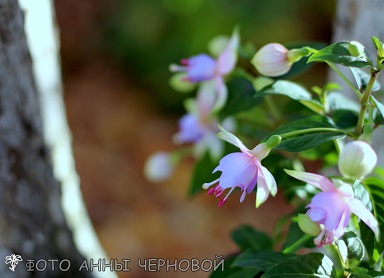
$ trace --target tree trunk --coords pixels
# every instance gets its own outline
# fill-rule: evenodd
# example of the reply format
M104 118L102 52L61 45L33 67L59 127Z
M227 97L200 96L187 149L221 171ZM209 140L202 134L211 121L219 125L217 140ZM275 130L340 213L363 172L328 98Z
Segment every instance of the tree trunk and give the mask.
M49 152L44 142L41 116L39 106L39 98L34 81L30 56L25 37L23 15L16 0L0 0L0 259L5 260L5 257L15 253L23 258L13 273L8 269L9 265L0 262L0 277L89 277L90 273L78 271L84 260L76 248L65 220L60 201L60 187L53 174ZM46 270L41 271L44 267L43 261L36 267L37 260L56 260L60 263L63 259L70 261L70 268L64 272L60 269L57 262L53 266L48 263ZM35 266L33 271L27 272L28 260L34 260ZM61 267L67 269L69 264L65 263Z
M334 31L333 42L344 40L350 41L354 40L358 41L364 45L371 55L371 59L376 63L376 50L373 45L371 37L374 36L384 42L384 19L383 15L384 7L384 0L339 0L337 5L336 16L334 26ZM378 155L378 165L384 168L384 147L382 142L384 137L384 127L381 126L374 131L371 142ZM348 95L352 98L357 99L357 98L350 89L334 71L330 71L329 77L329 81L338 83L343 85L343 93ZM342 72L352 81L353 77L349 69L345 67L339 67ZM384 74L383 72L378 75L378 80L383 90L384 82ZM384 99L379 95L374 93L372 94L383 103Z
M384 18L383 14L384 8L384 0L338 0L336 12L336 17L334 23L334 29L333 42L336 42L344 40L351 41L353 40L358 41L364 45L370 53L374 63L376 59L376 50L372 42L372 36L378 37L382 41L384 41ZM330 71L330 81L336 81L340 84L344 85L343 81L338 76L334 71ZM353 78L351 72L343 66L339 68L349 77ZM377 77L381 84L384 84L384 74L382 74ZM350 91L348 87L344 86L344 91ZM349 95L354 95L351 91Z

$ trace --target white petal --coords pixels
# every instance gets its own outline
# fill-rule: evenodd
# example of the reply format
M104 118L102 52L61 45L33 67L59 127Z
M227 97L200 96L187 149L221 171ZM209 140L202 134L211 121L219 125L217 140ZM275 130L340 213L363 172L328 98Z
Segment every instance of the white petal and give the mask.
M375 234L377 241L379 236L379 232L378 223L373 214L365 207L361 201L355 198L348 198L346 201L348 204L351 211L356 215L366 224L370 227Z
M227 100L227 94L228 96L227 88L222 77L220 76L219 76L215 78L216 85L215 89L216 93L216 99L212 112L215 113L222 109L225 105Z
M270 192L272 196L275 196L277 192L277 187L276 182L272 174L264 167L260 165L259 168L260 169L258 178L257 183L256 205L256 208L260 206L267 199L269 195Z
M217 137L230 143L238 147L243 153L248 154L249 154L250 157L252 155L248 153L251 151L241 142L241 140L236 137L236 136L229 132L219 125L219 130L220 128L221 132L217 134Z

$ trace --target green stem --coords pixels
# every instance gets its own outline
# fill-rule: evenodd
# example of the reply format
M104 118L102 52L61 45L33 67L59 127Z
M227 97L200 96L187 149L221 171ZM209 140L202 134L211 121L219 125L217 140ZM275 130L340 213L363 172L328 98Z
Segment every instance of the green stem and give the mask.
M297 241L291 245L285 248L282 252L284 254L288 254L293 253L300 249L303 245L303 243L312 238L312 236L307 234L306 234L303 236Z
M279 112L271 96L265 96L264 98L268 107L268 108L272 114L274 119L275 119L275 124L278 124L280 121L281 117Z
M326 61L327 64L342 78L353 91L359 99L360 101L362 98L360 91L349 81L349 80L333 63Z
M282 139L293 136L305 133L320 132L340 132L349 135L353 135L348 132L334 128L310 128L306 129L298 130L281 134L278 135L280 135Z
M366 88L362 97L360 100L361 106L358 121L355 130L356 135L361 135L363 131L365 115L368 104L369 99L372 89L377 77L377 72L373 72L370 78Z

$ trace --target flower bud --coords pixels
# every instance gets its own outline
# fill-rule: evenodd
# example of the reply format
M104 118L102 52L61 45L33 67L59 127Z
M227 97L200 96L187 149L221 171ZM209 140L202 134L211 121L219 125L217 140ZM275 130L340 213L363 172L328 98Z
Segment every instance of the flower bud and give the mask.
M272 43L264 46L258 51L252 59L251 62L256 68L261 75L273 77L282 75L288 72L293 64L287 58L288 53L288 49L286 49L283 45L276 43Z
M170 176L173 172L174 168L174 164L169 153L162 151L152 154L147 160L144 169L144 173L146 178L150 181L155 182L160 182L165 180L170 177Z
M320 234L321 230L320 225L317 223L312 221L307 214L298 214L298 224L300 228L303 232L312 236L317 236Z
M355 180L360 179L369 174L370 174L376 165L377 161L377 156L375 152L369 144L363 141L354 141L345 145L341 152L339 156L338 165L340 173L346 178Z

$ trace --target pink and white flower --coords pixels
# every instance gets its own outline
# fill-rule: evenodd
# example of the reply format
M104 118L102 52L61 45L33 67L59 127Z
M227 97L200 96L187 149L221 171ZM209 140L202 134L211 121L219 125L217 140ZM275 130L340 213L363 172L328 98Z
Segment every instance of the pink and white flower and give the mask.
M262 166L260 161L266 157L271 149L280 143L281 138L273 137L273 139L265 143L257 145L254 149L250 150L234 135L220 127L221 131L217 136L222 139L238 147L242 151L240 152L230 153L221 159L218 166L214 169L213 173L217 171L222 171L220 178L209 183L204 183L203 188L207 189L214 185L208 192L209 195L213 194L217 197L221 197L225 190L229 189L229 191L219 203L219 207L221 207L236 187L239 187L243 193L240 198L240 202L244 201L246 194L252 193L257 183L256 203L256 207L259 207L268 197L270 193L273 197L277 192L276 182L273 176L266 168Z
M252 59L251 62L255 67L259 73L265 76L276 77L284 74L288 72L292 66L292 62L288 58L288 49L282 45L277 43L271 43L261 47Z
M341 174L346 178L351 179L357 180L363 178L372 172L375 167L377 163L377 156L375 152L371 146L367 142L361 141L353 141L346 144L343 148L339 156L338 162L338 166Z
M237 49L239 45L239 36L237 30L235 29L231 37L216 59L206 54L199 54L190 58L181 60L180 65L171 64L170 69L173 72L183 72L187 75L182 79L185 81L195 83L201 83L198 91L198 95L203 94L213 94L215 98L215 104L212 111L217 111L225 105L227 98L227 88L224 81L224 76L232 71L237 61Z
M188 113L181 117L179 121L179 132L175 134L174 139L175 142L180 144L187 143L192 143L195 157L201 157L205 151L208 151L212 159L217 160L221 157L224 150L224 144L216 135L219 130L217 117L210 112L213 105L212 101L200 99L196 100L191 99L186 102L186 108ZM235 124L232 118L223 119L222 125L233 131Z
M374 216L364 205L360 200L354 197L354 193L352 187L346 183L336 179L332 180L332 181L325 177L317 174L289 170L285 170L286 173L295 178L313 185L322 191L314 196L311 202L307 207L308 209L307 214L312 222L317 222L322 227L321 232L315 239L315 244L320 247L324 244L331 244L334 240L334 238L340 238L344 233L345 229L349 224L351 213L353 213L369 226L375 234L378 239L379 232L378 223Z

